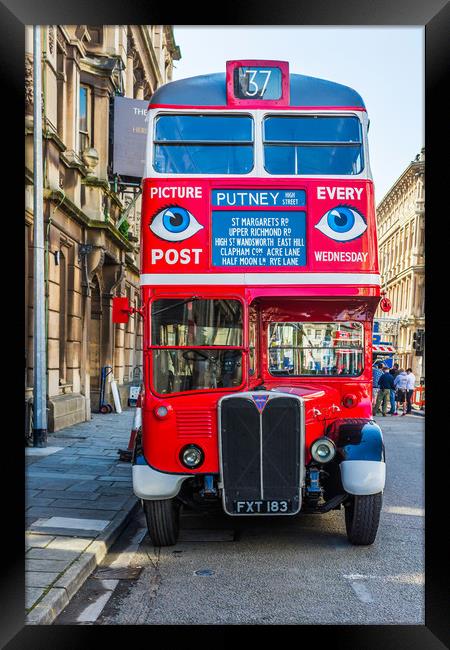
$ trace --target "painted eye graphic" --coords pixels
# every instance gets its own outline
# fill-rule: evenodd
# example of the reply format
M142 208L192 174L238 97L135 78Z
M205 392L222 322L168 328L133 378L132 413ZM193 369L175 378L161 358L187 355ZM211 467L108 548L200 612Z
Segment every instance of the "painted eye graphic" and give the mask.
M150 230L157 236L165 240L173 242L182 241L196 234L203 227L189 211L179 206L169 206L159 211L154 217L150 226Z
M339 205L325 213L315 227L319 229L322 233L336 241L344 242L352 240L361 236L367 228L367 224L365 218L356 208L343 205Z

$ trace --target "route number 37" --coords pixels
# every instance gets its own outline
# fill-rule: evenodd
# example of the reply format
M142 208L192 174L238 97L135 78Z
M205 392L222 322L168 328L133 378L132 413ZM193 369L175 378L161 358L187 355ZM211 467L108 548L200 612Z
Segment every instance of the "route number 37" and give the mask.
M282 96L282 73L280 68L266 66L262 67L248 66L234 68L234 92L236 97L241 99L253 101L258 100L279 100Z
M268 84L272 71L270 70L255 70L249 69L245 71L245 76L248 76L248 85L243 83L243 90L244 94L250 97L254 97L258 95L261 97L263 97ZM261 80L257 79L257 75L262 75L264 78ZM261 87L259 82L263 82Z

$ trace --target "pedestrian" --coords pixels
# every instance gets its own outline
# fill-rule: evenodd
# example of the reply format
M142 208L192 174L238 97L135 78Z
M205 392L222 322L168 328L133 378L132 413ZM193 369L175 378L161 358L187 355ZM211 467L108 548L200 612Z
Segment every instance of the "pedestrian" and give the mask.
M383 373L382 369L383 367L383 363L379 362L373 366L372 379L372 410L374 410L374 407L379 390L378 385L378 381L380 377Z
M408 378L406 390L407 408L407 413L411 413L412 409L412 398L415 387L415 382L416 380L411 368L408 368L406 372Z
M386 416L387 404L388 399L390 399L390 391L394 386L394 378L389 372L387 367L383 367L383 374L379 377L378 384L379 391L377 397L375 407L375 415L377 415L381 405L381 407L383 416Z
M403 411L402 416L406 415L406 393L407 389L408 377L407 372L403 369L401 369L395 379L394 383L396 390L396 397L398 405L403 405Z
M394 416L398 415L397 411L396 402L396 393L395 389L391 389L390 392L390 415ZM395 383L395 378L399 375L399 364L395 363L389 372L393 377Z
M399 365L398 363L394 363L392 368L389 371L390 374L395 378L399 373Z

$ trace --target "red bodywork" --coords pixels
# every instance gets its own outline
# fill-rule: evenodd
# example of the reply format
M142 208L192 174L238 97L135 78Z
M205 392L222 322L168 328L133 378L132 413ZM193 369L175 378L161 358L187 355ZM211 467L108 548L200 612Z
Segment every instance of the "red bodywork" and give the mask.
M254 376L248 377L248 354L243 355L243 383L239 390L250 390L263 380L265 387L301 395L305 399L306 413L306 451L314 439L323 435L326 427L332 420L345 417L371 417L371 337L373 316L379 300L379 286L346 281L346 273L378 274L377 247L372 181L322 180L229 179L225 180L192 178L164 180L146 179L143 186L142 246L143 301L145 306L144 350L143 449L147 462L153 467L166 472L187 473L179 458L180 450L188 443L197 443L205 451L205 462L195 473L217 473L219 469L217 429L217 401L230 390L200 390L164 396L157 396L152 389L151 348L149 313L151 301L156 298L189 296L239 298L244 302L244 349L248 347L248 318L257 318L260 324L259 371ZM211 189L234 188L271 188L305 189L306 193L306 218L307 264L300 269L256 267L251 272L296 273L298 284L288 285L283 280L270 286L226 284L201 285L199 281L181 286L176 281L172 284L152 286L152 275L166 276L168 282L171 274L195 274L207 278L210 273L243 273L242 267L212 267L210 237ZM363 373L358 377L345 379L341 377L294 377L276 378L269 374L267 360L267 322L297 320L315 322L348 320L361 321L364 325L365 352ZM367 230L360 238L344 244L333 241L314 227L324 213L337 203L328 196L334 188L362 188L361 199L351 202L367 219ZM171 203L180 204L191 212L204 228L183 243L167 242L155 236L149 228L152 218ZM151 197L152 187L201 187L201 198L173 199ZM362 253L363 261L326 262L316 260L315 251L342 251ZM342 284L302 284L302 273L342 273ZM200 250L188 264L165 257L167 250ZM160 404L171 405L168 417L163 420L157 418L153 411ZM357 405L352 408L343 407L342 398L348 394L356 395ZM164 250L164 257L151 263L151 249ZM326 199L317 199L317 187L330 188ZM305 461L309 461L307 450Z

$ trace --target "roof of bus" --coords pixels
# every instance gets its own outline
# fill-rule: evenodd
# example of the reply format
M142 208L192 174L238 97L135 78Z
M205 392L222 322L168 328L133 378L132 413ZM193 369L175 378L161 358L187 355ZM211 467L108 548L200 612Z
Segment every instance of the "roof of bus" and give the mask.
M215 73L192 77L168 83L157 89L150 99L150 105L211 106L227 106L226 89L226 73ZM365 108L362 98L356 91L347 86L323 79L297 74L290 74L290 106L313 107L358 107Z

